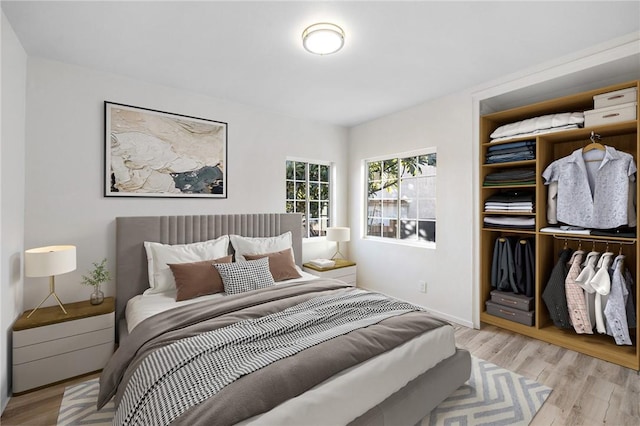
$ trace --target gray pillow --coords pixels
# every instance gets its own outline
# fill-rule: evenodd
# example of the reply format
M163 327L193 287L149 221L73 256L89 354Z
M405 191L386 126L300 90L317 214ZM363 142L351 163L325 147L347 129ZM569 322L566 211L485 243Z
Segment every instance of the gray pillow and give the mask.
M213 265L218 271L222 279L225 292L229 295L236 294L272 286L275 284L274 280L269 269L269 257L259 259L255 260L231 263L218 263Z

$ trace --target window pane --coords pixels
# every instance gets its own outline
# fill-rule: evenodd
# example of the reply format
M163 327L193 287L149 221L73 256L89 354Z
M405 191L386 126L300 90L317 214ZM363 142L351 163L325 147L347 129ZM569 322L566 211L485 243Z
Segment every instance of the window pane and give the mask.
M401 191L400 195L402 199L411 199L417 197L417 189L418 179L414 178L406 178L401 180Z
M381 236L382 232L382 220L379 218L370 218L368 219L367 230L367 235L374 236Z
M320 225L318 220L310 219L309 222L309 235L310 237L315 236L319 236Z
M295 203L296 212L299 213L306 213L306 202L304 201L299 201Z
M310 182L309 185L309 200L319 200L319 192L320 192L318 183Z
M328 218L329 216L329 202L321 202L320 205L320 209L319 213L321 217Z
M329 200L329 184L320 184L320 200Z
M306 195L306 186L305 182L296 182L295 186L295 190L296 194L295 193L295 198L299 200L305 200L307 196Z
M400 160L401 166L401 177L412 177L417 175L421 173L419 166L418 157L407 157Z
M382 215L382 201L380 200L368 200L368 216L373 217L381 217Z
M398 158L383 161L382 179L386 180L391 179L398 179Z
M383 222L383 232L382 236L384 237L391 238L397 238L397 220L395 219L384 219Z
M294 203L293 202L287 201L286 204L286 213L295 213L294 207Z
M294 182L292 181L287 181L286 184L286 199L294 199L295 197L295 192L294 187L295 189Z
M419 221L419 240L423 241L436 242L436 221Z
M306 180L306 163L302 162L296 162L295 165L295 179L298 180Z
M319 165L315 164L309 164L309 180L312 181L318 181L319 179Z
M416 238L417 226L417 221L413 220L401 220L400 239L407 239L414 240L418 238Z
M327 165L320 165L320 181L325 182L330 182L330 167Z
M417 216L418 205L417 200L413 199L407 200L402 199L400 207L400 218L407 219L415 219Z
M427 199L419 199L418 202L419 209L418 210L418 219L436 219L436 200L432 198Z
M378 181L382 179L381 171L382 169L382 162L369 162L368 165L368 180L371 181Z
M310 219L315 219L319 218L319 203L317 202L310 202L309 205L309 210L310 208L309 215Z
M388 218L397 218L398 216L398 201L394 199L395 200L387 200L383 201L383 217Z
M294 180L294 172L295 166L294 161L291 161L287 160L286 163L286 179Z
M381 194L383 199L398 199L398 194L397 179L392 179L394 180L389 180L383 181L383 188Z

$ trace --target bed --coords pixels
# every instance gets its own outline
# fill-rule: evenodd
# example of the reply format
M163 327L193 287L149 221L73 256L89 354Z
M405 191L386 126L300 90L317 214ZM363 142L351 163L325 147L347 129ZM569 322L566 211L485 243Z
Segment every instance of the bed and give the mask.
M226 236L243 236L237 241L277 241L286 234L298 272L302 261L301 215L296 214L240 214L234 215L116 217L116 315L118 348L103 371L98 406L115 397L117 408L115 424L279 424L414 425L469 378L471 365L469 352L455 347L452 326L428 315L417 307L379 294L351 287L345 283L308 276L282 280L273 285L232 292L231 280L239 281L232 273L250 264L260 275L267 264L275 265L274 257L253 259L242 246L227 243L230 255L240 246L234 258L248 261L215 266L231 293L214 294L196 298L174 308L174 292L150 294L150 274L157 278L150 268L146 244L197 245L201 242L220 241ZM273 324L291 326L293 337L274 335ZM319 324L316 312L326 312L332 327ZM290 325L294 319L311 325L315 334L302 330L298 324ZM203 348L205 344L225 349L218 352ZM246 352L251 352L249 361L239 361ZM229 345L230 341L240 342L241 350ZM189 362L175 359L182 353Z

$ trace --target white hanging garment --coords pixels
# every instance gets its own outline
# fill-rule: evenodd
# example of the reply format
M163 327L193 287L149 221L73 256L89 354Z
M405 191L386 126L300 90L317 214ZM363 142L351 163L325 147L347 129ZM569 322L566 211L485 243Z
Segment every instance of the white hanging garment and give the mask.
M609 272L609 268L612 264L614 253L610 252L606 252L601 255L597 265L597 270L590 282L590 286L596 291L595 300L595 307L596 327L597 333L606 334L606 326L605 322L604 309L606 305L607 299L611 289L611 277Z
M587 256L584 263L584 267L578 276L574 281L586 292L584 293L585 299L585 303L589 317L589 320L591 325L595 324L595 290L591 287L590 282L596 272L596 265L600 254L599 252L592 251Z

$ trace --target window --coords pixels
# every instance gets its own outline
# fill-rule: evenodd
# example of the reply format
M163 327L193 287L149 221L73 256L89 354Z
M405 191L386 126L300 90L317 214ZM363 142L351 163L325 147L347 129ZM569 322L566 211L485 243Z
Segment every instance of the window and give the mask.
M388 238L431 244L435 243L436 233L436 170L437 156L435 150L433 149L415 155L401 156L380 160L366 160L367 189L366 236Z
M327 227L331 225L330 204L331 165L327 164L322 164L302 161L286 160L286 213L303 213L303 237L312 237L325 236Z

